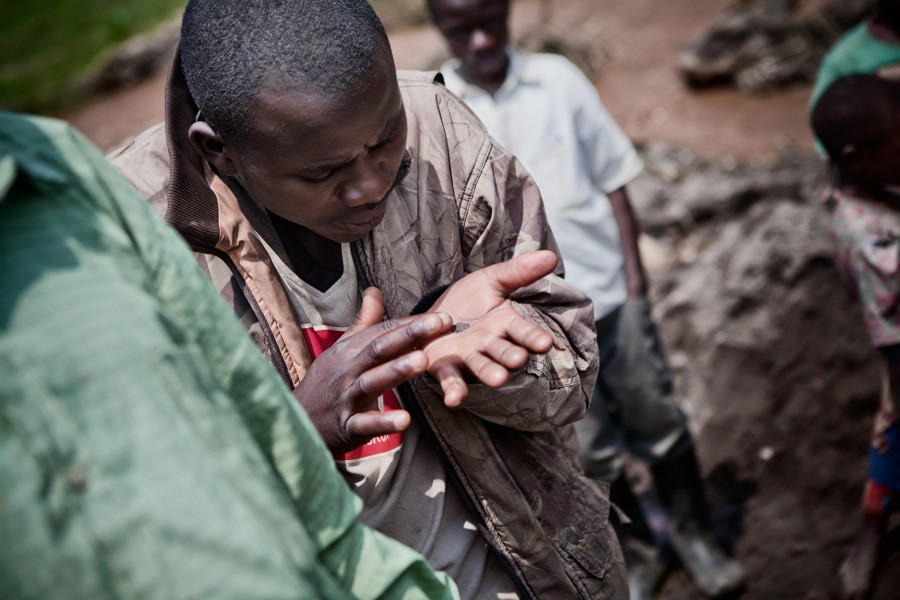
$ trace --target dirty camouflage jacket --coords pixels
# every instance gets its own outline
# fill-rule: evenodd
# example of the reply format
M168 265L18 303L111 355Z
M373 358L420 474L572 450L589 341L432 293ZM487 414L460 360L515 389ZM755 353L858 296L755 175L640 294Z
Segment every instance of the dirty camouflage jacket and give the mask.
M465 411L448 411L443 405L438 383L424 376L400 387L403 402L441 458L451 481L457 486L482 533L508 571L523 598L618 598L626 594L620 550L608 522L609 506L606 488L583 477L565 440L570 424L583 416L594 385L597 363L591 304L584 296L561 280L563 268L512 296L517 312L547 329L555 338L554 348L544 356L532 356L524 369L499 390L472 385ZM481 124L461 102L425 74L400 73L399 78L408 120L406 175L391 193L383 223L352 246L360 287L375 285L382 290L387 317L406 316L429 294L478 269L542 247L556 250L536 185L515 158L491 139ZM112 156L113 162L188 241L206 272L290 387L301 381L311 360L284 289L262 240L279 253L280 246L264 210L213 174L185 135L196 114L176 57L167 92L166 124L150 129Z

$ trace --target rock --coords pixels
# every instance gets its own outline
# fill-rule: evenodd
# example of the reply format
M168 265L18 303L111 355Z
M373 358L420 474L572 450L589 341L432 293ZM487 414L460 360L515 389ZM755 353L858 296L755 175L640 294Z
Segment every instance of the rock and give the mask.
M797 198L816 194L824 187L825 167L819 158L801 153L787 153L774 163L750 164L739 164L727 159L713 162L699 161L688 152L659 146L643 148L643 154L648 166L644 173L629 186L636 208L641 215L643 231L656 236L679 231L687 233L706 221L733 217L763 198Z
M795 18L787 6L769 6L763 10L746 8L730 13L718 24L682 50L678 57L678 67L687 84L696 87L725 84L734 85L747 92L759 92L797 82L810 82L814 79L818 66L828 49L843 32L863 19L874 6L874 0L833 0L807 18Z
M100 93L138 83L159 70L167 67L180 36L180 17L163 24L149 33L132 38L117 49L101 69L88 76L81 86L84 92L89 95Z

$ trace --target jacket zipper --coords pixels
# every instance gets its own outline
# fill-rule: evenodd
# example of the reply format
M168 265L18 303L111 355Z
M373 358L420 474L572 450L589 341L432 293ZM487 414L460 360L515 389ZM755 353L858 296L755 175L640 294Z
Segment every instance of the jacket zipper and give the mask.
M216 250L212 253L224 262L230 269L233 277L238 284L243 295L254 314L263 332L266 347L272 363L281 378L290 390L294 390L294 385L289 373L288 367L275 338L274 334L259 305L253 294L249 291L245 280L230 257L224 251Z

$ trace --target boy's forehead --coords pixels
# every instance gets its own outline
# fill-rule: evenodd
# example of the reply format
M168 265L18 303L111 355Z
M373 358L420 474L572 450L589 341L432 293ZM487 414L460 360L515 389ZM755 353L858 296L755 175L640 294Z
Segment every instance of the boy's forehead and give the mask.
M255 102L248 129L251 133L247 140L251 146L277 158L280 149L291 149L293 154L299 146L303 148L303 154L311 160L329 155L346 139L368 140L371 136L380 134L383 124L383 115L393 115L402 103L395 72L391 68L385 71L377 69L360 85L343 92L334 93L323 91L306 93L270 82L261 89Z

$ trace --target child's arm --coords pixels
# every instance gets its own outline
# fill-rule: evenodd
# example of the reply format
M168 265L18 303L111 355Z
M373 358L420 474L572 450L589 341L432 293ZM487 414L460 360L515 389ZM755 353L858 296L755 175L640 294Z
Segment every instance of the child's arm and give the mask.
M645 272L641 258L638 243L640 228L624 186L607 194L619 232L620 242L622 249L628 298L644 298L648 292L648 287Z
M882 357L885 368L885 373L882 397L882 411L890 410L893 415L896 415L900 409L900 343L895 345L878 347L878 350Z

